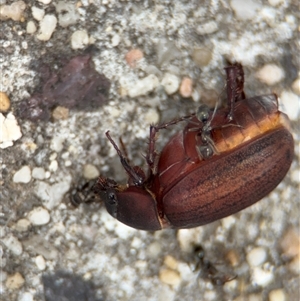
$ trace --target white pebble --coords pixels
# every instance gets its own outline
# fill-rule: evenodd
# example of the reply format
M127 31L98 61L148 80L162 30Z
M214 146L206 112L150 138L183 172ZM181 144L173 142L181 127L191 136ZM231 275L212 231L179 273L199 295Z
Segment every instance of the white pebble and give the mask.
M40 2L46 5L50 3L52 0L37 0Z
M74 32L71 37L71 47L74 49L80 49L84 48L88 45L89 41L89 37L87 31L85 30L78 30Z
M23 232L27 231L30 225L30 221L24 218L19 220L18 220L16 224L15 229L19 232Z
M218 24L214 21L209 21L209 22L202 24L198 25L196 31L197 29L197 33L201 35L210 34L216 32L218 29Z
M33 167L32 173L32 177L35 179L41 180L45 179L45 172L44 168L40 167L35 167L34 169Z
M0 8L0 20L12 19L12 20L16 21L20 21L23 16L23 12L26 8L26 5L24 1L16 1L9 5L2 5Z
M97 178L100 174L98 170L94 165L90 164L86 164L83 169L83 174L84 178L89 180Z
M158 257L162 250L161 244L156 241L147 246L147 256L148 256L154 259Z
M180 84L180 79L175 75L168 73L166 73L163 78L161 83L162 85L165 89L166 93L170 95L171 94L175 93L178 89Z
M114 226L114 231L118 237L124 240L128 240L131 237L135 235L137 230L136 230L133 228L121 223L117 223L115 227Z
M113 47L115 47L119 45L121 39L119 35L117 34L115 34L112 38L111 42Z
M6 117L2 114L0 112L0 148L4 149L13 145L13 141L15 141L21 138L22 134L19 126L15 117L12 113L9 113Z
M50 185L42 181L38 181L35 185L34 192L37 197L43 201L43 205L48 209L50 210L60 204L64 195L70 188L71 178L69 177L65 177L63 181L62 179L59 183L56 183L52 185Z
M50 146L50 148L54 151L58 153L62 151L63 147L63 144L65 140L63 137L58 136L54 136L51 141Z
M45 10L43 9L41 9L35 6L34 5L31 9L33 18L37 20L37 21L41 21L43 18L45 14Z
M260 11L260 15L264 21L266 21L269 26L274 27L277 25L277 19L276 21L277 12L275 8L269 7L265 7Z
M21 242L15 237L11 235L7 237L4 237L2 240L2 241L6 246L13 254L18 256L22 254L23 251Z
M37 207L28 213L27 217L30 222L34 225L36 226L40 225L44 225L48 223L50 220L50 216L49 211L42 207Z
M29 183L31 179L31 171L29 167L30 166L24 166L16 172L13 177L13 182L18 183Z
M59 25L63 27L66 27L70 25L76 24L77 21L79 17L79 15L76 10L75 4L71 3L67 3L63 1L59 1L56 6L56 12L59 14L58 19Z
M27 49L28 48L28 44L27 41L23 41L22 43L22 47L23 49Z
M232 216L228 216L228 217L221 219L222 226L227 229L229 229L236 223L236 219Z
M265 262L267 257L267 253L265 249L261 247L259 247L252 249L247 255L247 260L250 266L254 267L257 266L261 265Z
M269 292L269 301L287 301L286 295L283 289L276 289Z
M51 37L56 27L57 23L57 18L53 15L47 14L49 15L45 15L43 19L40 22L40 27L39 32L37 36L38 39L42 41L48 41Z
M275 84L279 82L284 78L285 74L282 68L274 64L268 64L264 66L256 73L256 77L262 82L265 83L270 86Z
M256 267L257 268L254 268L252 275L252 281L254 285L258 285L264 287L271 283L273 281L274 277L274 276L271 271L266 271L260 268Z
M18 299L18 301L33 301L33 295L29 292L27 292L23 293L23 291Z
M145 123L148 124L157 124L159 120L159 115L157 111L157 110L150 108L149 108L146 113L144 119Z
M26 28L26 31L28 34L32 34L36 32L37 28L34 22L32 21L28 21Z
M292 86L292 90L298 95L300 95L300 78L298 78L293 82Z
M256 16L257 10L261 8L261 4L258 2L254 0L242 0L244 1L236 0L231 0L230 3L230 5L234 11L237 18L241 20L245 20L254 18Z
M56 172L58 168L58 164L57 160L52 160L48 167L49 171L54 172Z
M144 95L146 95L150 92L157 88L159 84L159 80L158 79L155 75L151 74L150 75L144 78L133 83L132 84L128 90L128 95L131 97L136 97Z
M201 241L201 232L203 232L203 229L200 227L193 229L182 229L178 230L177 235L177 239L178 241L182 252L192 252L193 246L195 241Z
M298 96L292 92L285 90L281 93L280 97L281 105L281 110L287 114L291 120L297 121L299 119L300 107L300 100L299 96Z
M38 255L35 259L35 262L39 270L45 270L46 266L46 263L44 257L42 255Z

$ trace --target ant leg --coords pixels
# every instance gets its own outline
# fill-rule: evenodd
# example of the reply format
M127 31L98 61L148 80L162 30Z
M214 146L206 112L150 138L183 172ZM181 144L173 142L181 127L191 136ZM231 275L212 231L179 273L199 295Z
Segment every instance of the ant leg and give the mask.
M137 170L129 164L127 159L126 156L124 156L119 148L109 134L109 130L108 132L107 130L106 135L108 139L111 143L115 149L120 159L122 165L125 170L129 176L134 185L140 186L141 185L144 183L145 177L141 172L137 172Z
M169 122L163 123L159 125L150 125L149 145L147 154L145 158L148 165L152 173L155 173L154 167L157 154L155 150L155 141L157 134L161 129L165 129L180 122L185 121L190 119L196 115L196 113L192 113L192 114L178 118Z

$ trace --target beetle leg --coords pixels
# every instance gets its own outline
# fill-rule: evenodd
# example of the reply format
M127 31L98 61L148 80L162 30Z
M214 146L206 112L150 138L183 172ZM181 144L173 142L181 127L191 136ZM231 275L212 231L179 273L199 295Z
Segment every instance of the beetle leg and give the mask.
M180 122L185 121L190 119L196 115L196 113L192 113L192 114L175 119L169 122L163 123L159 125L150 125L149 145L147 154L145 158L148 165L152 174L155 174L155 166L156 158L157 154L155 150L155 141L157 134L161 129L165 129L169 127L170 126L175 125Z
M243 69L241 64L237 63L232 65L225 68L226 74L227 80L226 78L227 88L227 100L229 108L229 112L227 116L227 119L229 122L234 119L234 113L233 113L235 102L236 102L240 100L245 99L244 86L244 74Z
M139 186L143 185L145 178L141 173L136 171L134 167L130 166L126 157L124 156L119 148L109 134L109 131L107 131L106 134L107 137L115 149L120 159L122 165L125 170L129 176L131 181L135 184L133 185Z

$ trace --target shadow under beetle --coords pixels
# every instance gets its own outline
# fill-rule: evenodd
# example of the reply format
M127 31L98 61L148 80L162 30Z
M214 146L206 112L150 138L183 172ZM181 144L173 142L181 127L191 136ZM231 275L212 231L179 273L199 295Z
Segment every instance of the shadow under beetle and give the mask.
M117 152L123 167L128 175L128 182L125 186L117 184L114 180L100 176L93 188L94 193L104 201L107 211L115 218L127 225L137 229L153 231L165 228L191 228L206 224L233 214L257 202L274 189L283 179L290 167L294 152L294 144L287 115L278 110L278 100L275 94L264 95L246 98L243 90L244 82L244 75L242 65L237 63L225 68L227 79L227 107L213 110L201 105L196 113L159 125L150 125L149 149L145 158L149 169L147 175L139 166L132 166L111 137L109 132L105 132L107 137ZM155 150L155 140L157 132L182 121L187 121L187 125L170 139L159 155Z

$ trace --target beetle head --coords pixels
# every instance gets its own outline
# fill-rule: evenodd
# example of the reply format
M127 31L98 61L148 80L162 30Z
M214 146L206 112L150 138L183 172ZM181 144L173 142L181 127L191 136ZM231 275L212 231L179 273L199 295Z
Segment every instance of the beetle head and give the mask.
M116 218L117 216L117 204L118 206L117 197L117 192L118 186L116 182L115 181L108 178L99 177L96 183L93 188L94 193L100 196L101 200L104 201L107 210L112 216Z

